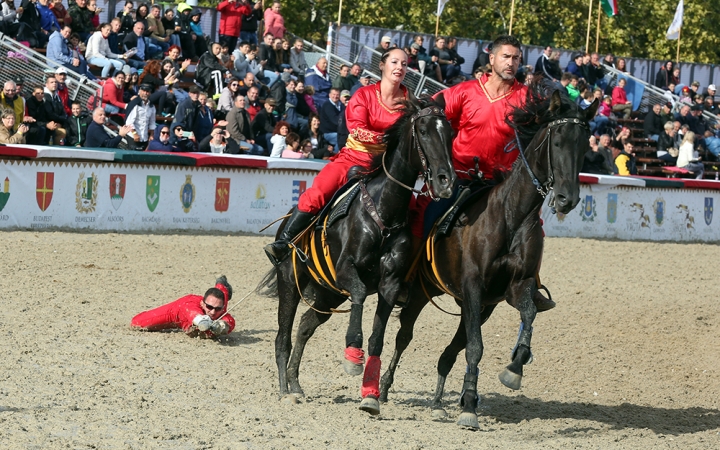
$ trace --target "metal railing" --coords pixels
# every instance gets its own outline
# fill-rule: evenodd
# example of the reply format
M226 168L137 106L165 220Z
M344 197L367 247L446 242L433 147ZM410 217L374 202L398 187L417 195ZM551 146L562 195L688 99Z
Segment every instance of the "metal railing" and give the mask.
M361 65L365 71L374 75L378 78L380 77L380 71L378 66L382 55L374 49L363 44L344 32L333 27L329 29L330 37L330 51L333 55L337 55L354 64L356 63ZM433 79L427 77L421 73L413 70L408 70L403 84L417 96L424 93L432 95L448 87Z
M352 66L351 62L334 54L328 54L327 49L323 49L298 36L292 35L295 38L303 40L303 50L305 54L305 59L309 69L313 67L321 57L326 57L328 60L328 67L327 71L331 81L340 74L340 66L345 65ZM380 77L373 73L366 70L365 73L369 74L374 80L378 81Z

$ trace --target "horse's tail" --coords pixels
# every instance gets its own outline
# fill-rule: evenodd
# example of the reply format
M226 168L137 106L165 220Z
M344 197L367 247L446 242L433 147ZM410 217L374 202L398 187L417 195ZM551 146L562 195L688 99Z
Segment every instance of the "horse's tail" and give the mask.
M255 289L255 294L269 298L278 298L279 296L277 281L277 268L272 268L265 274L263 278L260 282Z

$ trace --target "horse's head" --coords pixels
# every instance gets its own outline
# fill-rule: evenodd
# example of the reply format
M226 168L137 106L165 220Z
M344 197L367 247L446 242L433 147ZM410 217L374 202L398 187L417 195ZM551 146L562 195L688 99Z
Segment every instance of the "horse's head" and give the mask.
M392 141L405 143L405 149L402 153L402 157L407 165L417 172L421 172L425 179L425 183L432 198L449 198L452 194L452 190L456 177L452 162L452 128L445 115L442 106L430 99L406 101L405 110L401 119L386 132L386 139L389 149L394 146Z
M519 133L522 148L523 133L527 139L529 131L536 130L527 147L526 156L538 191L543 197L552 191L551 204L557 211L565 214L571 211L579 203L579 175L585 154L589 149L589 137L590 133L588 122L594 118L598 105L597 99L587 109L582 110L566 96L561 95L559 90L554 90L551 95L538 95L543 92L547 94L547 84L543 87L531 86L527 104L515 110L516 129ZM523 124L528 124L529 114L534 125L523 130Z

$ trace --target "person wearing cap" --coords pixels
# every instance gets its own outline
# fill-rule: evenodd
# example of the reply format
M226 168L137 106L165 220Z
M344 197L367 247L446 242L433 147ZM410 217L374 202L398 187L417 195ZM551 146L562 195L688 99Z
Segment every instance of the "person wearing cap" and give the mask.
M384 35L381 39L380 44L375 49L375 51L379 52L381 55L387 51L391 48L392 38L388 35Z
M87 129L85 145L86 147L95 148L117 148L122 140L133 128L127 124L120 127L116 136L110 136L104 127L106 119L106 114L103 108L99 107L93 111L92 120Z
M205 52L200 58L196 67L195 76L196 80L201 84L213 99L219 99L225 83L224 80L232 75L230 73L220 60L221 45L218 43L212 43L210 52Z
M360 77L358 83L355 84L350 90L350 95L352 96L361 88L368 85L372 84L372 77L369 73L365 72Z
M692 95L690 88L687 86L683 86L680 91L679 96L679 102L682 103L690 105L692 104Z
M714 84L710 84L707 88L703 94L703 97L711 96L714 99L716 92L716 87Z
M122 56L111 51L107 40L110 34L112 26L108 23L101 24L100 29L91 35L87 43L85 57L89 64L102 67L101 78L107 78L112 70L114 74L121 70L124 64L120 59Z
M133 317L130 324L131 328L146 331L157 331L181 328L189 337L212 338L228 334L235 328L235 319L227 313L228 303L232 297L232 289L224 275L217 279L214 286L207 290L203 296L191 294L162 306L142 312Z
M340 100L343 104L346 108L348 103L351 96L350 92L348 90L344 90L340 92Z
M199 106L199 98L200 90L197 85L192 85L188 90L188 98L179 103L175 112L173 126L179 125L185 130L189 131L193 129Z
M255 116L251 123L253 134L257 143L265 149L265 153L269 155L272 148L271 140L275 126L279 120L279 115L275 109L276 105L275 98L269 97L263 102L263 108Z
M153 134L156 127L156 110L154 105L150 102L150 98L153 88L150 84L144 83L139 86L138 97L128 103L127 109L126 124L132 126L133 130L130 134L134 141L136 150L145 150L149 141Z
M645 136L646 137L654 141L657 141L661 132L662 132L664 123L661 114L662 105L658 103L658 104L653 105L652 109L648 112L644 119L643 127Z

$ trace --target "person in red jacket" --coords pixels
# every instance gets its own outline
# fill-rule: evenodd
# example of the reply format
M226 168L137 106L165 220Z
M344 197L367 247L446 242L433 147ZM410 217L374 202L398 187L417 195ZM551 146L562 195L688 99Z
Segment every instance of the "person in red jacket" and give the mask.
M252 11L248 0L224 0L218 4L217 9L220 13L219 42L222 45L227 45L231 52L237 48L237 42L240 35L243 16L249 16Z
M269 33L273 35L273 37L282 39L286 31L284 24L284 18L280 13L281 5L279 0L275 0L270 8L267 8L264 14L265 28L265 34Z
M104 83L102 89L102 106L108 114L124 113L124 109L128 106L123 101L124 86L126 78L126 74L122 71L118 71L112 78L108 78Z
M168 304L140 313L131 319L131 328L149 331L156 331L180 328L190 337L211 338L228 334L235 328L235 320L231 315L226 314L228 301L232 298L232 289L224 275L216 280L215 286L207 290L204 296L190 294Z

